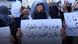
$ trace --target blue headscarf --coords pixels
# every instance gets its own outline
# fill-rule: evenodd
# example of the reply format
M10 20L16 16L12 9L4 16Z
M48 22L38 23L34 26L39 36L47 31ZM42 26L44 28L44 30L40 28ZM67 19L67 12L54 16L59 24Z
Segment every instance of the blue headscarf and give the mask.
M44 0L38 0L34 1L31 7L31 14L33 15L34 12L37 5L37 4L41 4L41 2L44 6L47 17L49 16L49 8L47 2Z

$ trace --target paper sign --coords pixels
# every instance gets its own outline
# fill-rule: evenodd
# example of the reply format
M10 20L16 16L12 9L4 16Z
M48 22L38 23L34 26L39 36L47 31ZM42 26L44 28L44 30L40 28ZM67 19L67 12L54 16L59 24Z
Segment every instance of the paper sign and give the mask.
M32 5L35 0L22 0L22 5L25 7L29 6L31 8Z
M53 0L53 2L57 2L61 0Z
M11 12L14 17L20 17L20 15L21 3L20 1L15 1L17 2L13 2L11 8Z
M73 12L71 13L64 13L65 21L65 22L67 26L66 32L67 36L78 36L78 12Z
M64 5L64 0L61 0L61 5Z
M76 1L77 0L68 0L68 2L72 4L72 7Z
M73 3L77 0L68 0L69 3Z
M22 40L22 44L27 44L25 43L30 44L61 44L62 42L61 36L60 35L60 31L62 28L62 26L61 19L45 19L41 20L22 20L21 23L21 28L23 35L21 42Z
M0 27L0 44L10 44L10 31L9 26L5 27Z

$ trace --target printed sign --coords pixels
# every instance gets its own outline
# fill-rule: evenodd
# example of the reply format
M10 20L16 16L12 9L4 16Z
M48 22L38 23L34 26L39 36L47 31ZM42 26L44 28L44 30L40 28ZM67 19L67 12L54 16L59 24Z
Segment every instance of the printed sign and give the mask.
M66 32L67 36L78 36L78 12L73 12L71 13L64 13L65 21L65 22L67 26Z
M23 35L22 40L22 44L27 44L25 43L30 44L61 44L62 43L62 39L60 35L60 31L62 28L62 26L61 19L45 19L41 20L22 20L21 23L21 28Z

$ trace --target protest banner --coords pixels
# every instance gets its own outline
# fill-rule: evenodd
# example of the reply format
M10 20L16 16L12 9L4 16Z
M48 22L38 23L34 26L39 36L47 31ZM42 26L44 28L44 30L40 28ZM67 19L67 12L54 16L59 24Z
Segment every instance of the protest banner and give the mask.
M60 35L60 31L62 28L62 26L61 19L41 19L39 20L22 20L21 23L21 28L23 36L22 37L22 41L21 39L22 43L23 44L27 44L25 43L30 44L61 44L62 43L62 39Z
M69 13L64 13L65 21L67 27L66 32L67 36L78 36L78 12L73 12Z

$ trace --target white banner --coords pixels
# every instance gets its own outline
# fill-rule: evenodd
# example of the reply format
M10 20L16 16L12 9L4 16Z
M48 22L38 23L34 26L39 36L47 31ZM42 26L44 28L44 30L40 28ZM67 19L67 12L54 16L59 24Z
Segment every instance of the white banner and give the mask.
M22 5L20 1L14 1L16 2L12 2L11 11L12 15L15 17L20 17L20 13L21 15L20 10Z
M62 43L62 39L60 35L60 31L62 28L62 26L61 19L45 19L41 20L22 20L21 23L21 28L23 35L22 40L22 44L27 44L25 43L30 44L61 44Z
M0 27L0 44L10 44L10 31L9 26L5 27Z
M61 0L53 0L53 2L57 2Z
M69 3L75 3L76 0L68 0Z
M32 5L35 0L22 0L22 4L25 8L26 7L29 5L30 9Z
M73 12L71 13L64 13L65 21L65 22L67 26L66 32L67 36L78 36L78 12Z

